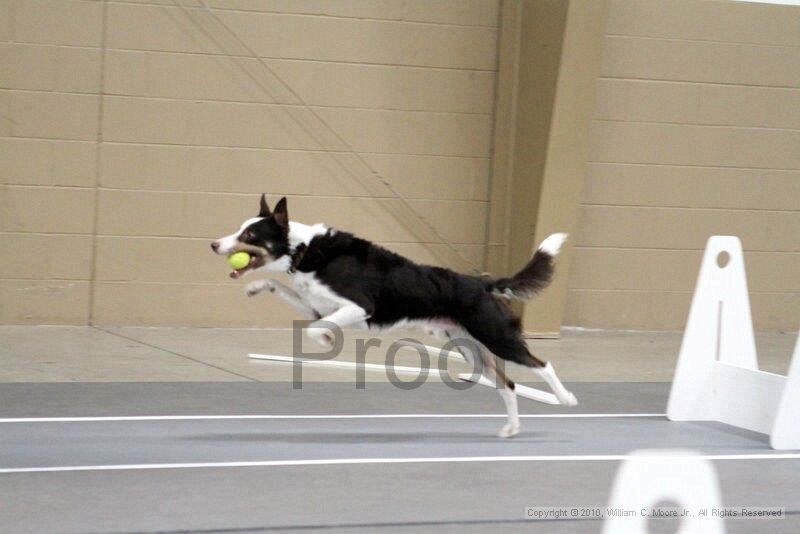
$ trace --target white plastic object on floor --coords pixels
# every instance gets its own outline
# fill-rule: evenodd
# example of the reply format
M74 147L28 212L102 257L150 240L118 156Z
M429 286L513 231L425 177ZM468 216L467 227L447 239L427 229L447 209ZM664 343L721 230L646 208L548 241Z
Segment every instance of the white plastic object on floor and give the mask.
M535 388L518 384L515 384L515 389L517 396L543 403L553 405L560 405L561 403L555 395ZM494 388L496 384L493 380L483 375L474 375L470 373L462 373L457 376L461 380L478 384Z
M771 447L778 450L800 449L800 334L797 341L781 398L770 438Z
M770 435L772 447L778 449L800 449L800 349L796 348L788 377L758 370L756 351L741 242L736 236L712 236L707 243L684 334L667 408L667 417L673 421L712 420Z
M408 339L401 339L394 341L394 344L407 348L417 350L424 350L428 352L429 356L436 358L443 358L452 359L458 361L466 361L465 357L459 352L455 350L444 351L440 348L427 345Z
M691 514L681 518L680 534L721 534L725 531L722 519L711 511L721 509L720 489L714 465L708 460L697 457L693 451L680 451L639 450L632 453L628 459L624 460L618 470L613 484L603 528L603 534L632 534L647 533L650 511L657 505L688 509ZM630 510L634 512L631 516L611 514L611 510ZM701 515L701 509L707 512Z

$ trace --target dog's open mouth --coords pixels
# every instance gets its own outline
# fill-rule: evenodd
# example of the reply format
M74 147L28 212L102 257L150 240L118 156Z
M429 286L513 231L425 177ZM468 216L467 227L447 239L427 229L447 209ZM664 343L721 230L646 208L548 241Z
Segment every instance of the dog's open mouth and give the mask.
M235 269L231 271L229 276L234 279L239 278L249 271L259 268L265 264L265 258L263 255L249 251L247 252L250 256L250 262L244 267L240 269Z

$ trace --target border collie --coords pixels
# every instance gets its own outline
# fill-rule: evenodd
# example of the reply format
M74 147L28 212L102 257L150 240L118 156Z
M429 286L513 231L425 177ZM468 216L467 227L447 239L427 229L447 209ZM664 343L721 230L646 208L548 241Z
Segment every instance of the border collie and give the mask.
M464 275L445 268L421 265L352 234L317 224L311 226L289 220L286 197L282 198L272 212L262 194L258 216L246 220L236 232L213 242L211 246L215 253L223 255L244 251L251 255L250 264L229 274L234 279L259 269L289 273L293 289L275 280L258 280L246 285L247 296L253 296L265 290L278 294L307 319L315 320L306 329L307 335L325 347L331 348L334 340L331 330L325 327L323 320L342 327L383 330L406 325L423 326L428 332L472 339L480 350L484 374L495 383L507 409L508 421L498 434L503 438L518 434L520 427L514 383L507 378L493 356L531 368L544 380L563 405L574 406L578 400L561 384L551 364L532 355L523 339L519 320L512 313L506 302L509 298L529 299L548 285L553 276L554 260L566 238L566 234L553 234L543 241L526 266L512 277L496 279Z

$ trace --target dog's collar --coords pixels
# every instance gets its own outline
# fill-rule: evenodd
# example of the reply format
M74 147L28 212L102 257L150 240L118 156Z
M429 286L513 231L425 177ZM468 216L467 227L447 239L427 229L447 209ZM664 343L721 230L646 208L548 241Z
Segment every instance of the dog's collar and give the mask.
M287 273L291 274L295 273L307 250L308 246L304 243L300 243L290 255L290 264Z

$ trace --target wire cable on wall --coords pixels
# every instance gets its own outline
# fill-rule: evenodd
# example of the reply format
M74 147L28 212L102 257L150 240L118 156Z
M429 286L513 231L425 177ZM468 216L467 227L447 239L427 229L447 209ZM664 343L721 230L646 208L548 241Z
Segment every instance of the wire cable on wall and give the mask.
M202 0L193 0L194 6L184 5L181 0L172 0L196 29L253 82L268 99L265 103L278 105L283 114L296 125L326 154L373 199L422 245L443 265L461 271L471 270L477 274L482 272L478 265L467 258L400 194L396 190L387 179L378 172L322 117L283 79L232 29Z

